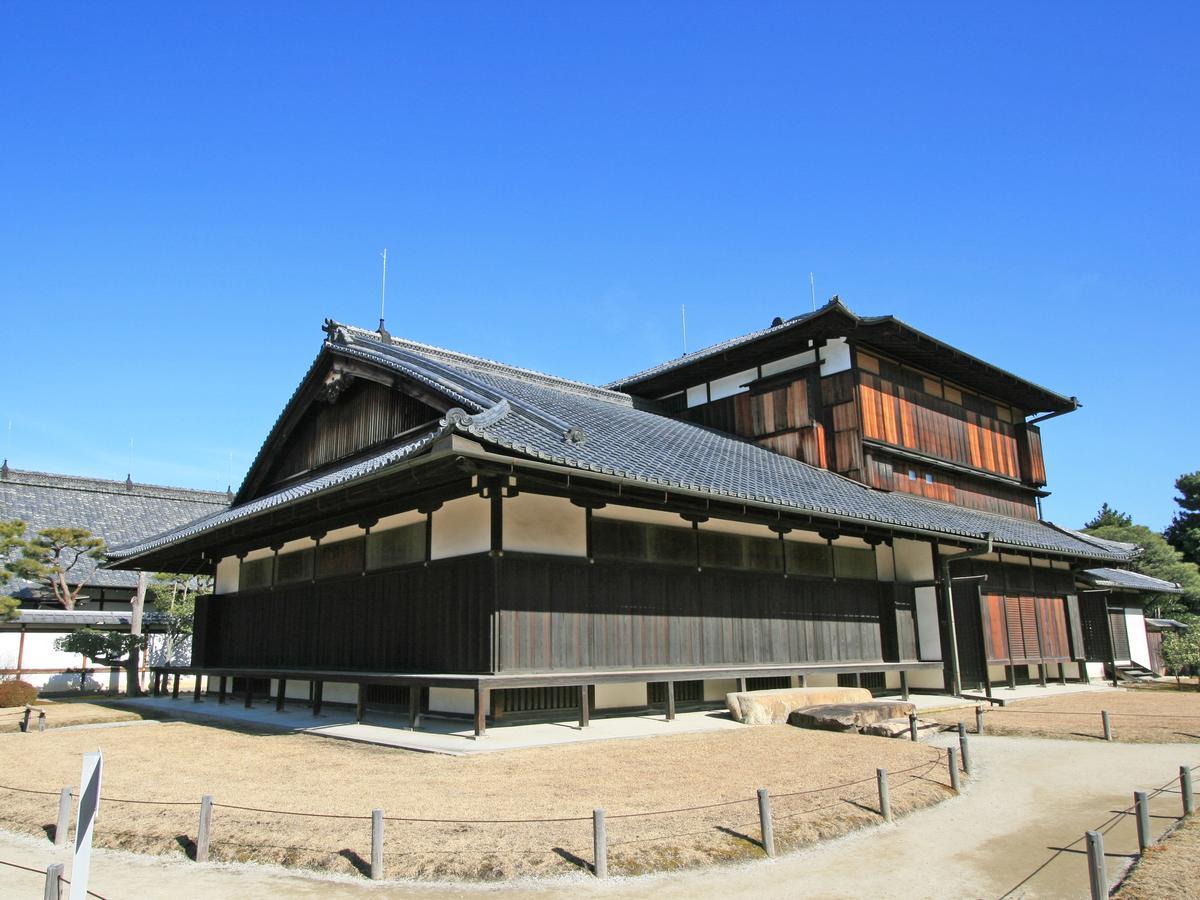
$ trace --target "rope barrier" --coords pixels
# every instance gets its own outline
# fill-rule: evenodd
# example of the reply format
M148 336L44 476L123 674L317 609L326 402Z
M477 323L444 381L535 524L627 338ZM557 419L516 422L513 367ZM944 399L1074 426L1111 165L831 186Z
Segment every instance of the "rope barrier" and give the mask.
M0 860L0 864L44 877L48 874L45 870L37 869L6 861ZM103 896L88 889L85 894L98 900L106 900ZM69 879L59 875L59 881L68 885L71 883Z

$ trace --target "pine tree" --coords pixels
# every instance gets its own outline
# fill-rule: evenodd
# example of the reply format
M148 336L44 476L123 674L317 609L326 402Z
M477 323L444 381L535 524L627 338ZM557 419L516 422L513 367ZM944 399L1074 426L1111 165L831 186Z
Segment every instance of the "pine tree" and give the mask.
M1105 501L1093 519L1084 525L1084 530L1106 527L1128 528L1133 524L1131 516L1113 509Z
M1175 481L1175 486L1180 495L1176 500L1181 509L1176 514L1164 534L1169 543L1182 554L1185 560L1200 565L1200 470L1182 475Z

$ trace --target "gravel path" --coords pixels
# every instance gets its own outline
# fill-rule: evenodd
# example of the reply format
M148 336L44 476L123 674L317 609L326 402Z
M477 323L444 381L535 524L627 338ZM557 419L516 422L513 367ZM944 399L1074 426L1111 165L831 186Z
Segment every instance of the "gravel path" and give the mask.
M1086 859L1074 848L1056 852L1130 803L1133 790L1161 786L1184 764L1200 764L1200 747L1173 745L1124 745L1016 738L972 738L976 776L961 797L907 817L894 826L871 829L769 862L599 883L584 874L545 882L521 882L508 886L371 885L362 879L326 879L258 866L204 866L100 850L93 864L93 888L107 898L187 896L199 900L221 897L463 897L483 891L560 898L589 894L610 898L652 895L665 898L808 897L1004 897L1086 897ZM22 835L0 834L0 859L41 868L60 856L47 843ZM1110 880L1115 881L1136 845L1133 818L1123 816L1106 835ZM1152 804L1155 834L1164 832L1179 804L1178 794L1163 793ZM33 896L38 877L0 866L0 887Z

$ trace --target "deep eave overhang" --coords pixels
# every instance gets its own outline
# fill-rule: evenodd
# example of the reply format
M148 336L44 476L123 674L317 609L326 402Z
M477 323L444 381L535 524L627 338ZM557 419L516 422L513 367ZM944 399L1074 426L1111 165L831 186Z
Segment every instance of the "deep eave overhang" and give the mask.
M892 316L860 317L835 298L818 311L790 319L777 326L701 350L613 382L605 387L649 398L659 398L737 369L777 357L785 357L806 350L809 342L844 337L927 372L938 375L989 396L1016 405L1027 413L1067 413L1081 406L1076 397L1066 397L987 362L935 338Z

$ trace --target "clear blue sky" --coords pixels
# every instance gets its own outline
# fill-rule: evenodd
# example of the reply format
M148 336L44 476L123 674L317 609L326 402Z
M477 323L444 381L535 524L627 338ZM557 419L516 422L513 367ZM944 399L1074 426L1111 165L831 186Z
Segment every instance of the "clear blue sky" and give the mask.
M376 325L380 247L390 248L389 330L412 338L600 383L679 352L679 305L686 302L692 349L809 308L808 272L814 270L819 300L837 293L860 314L893 313L940 338L1084 402L1083 410L1045 425L1053 520L1079 525L1104 499L1158 528L1170 519L1174 477L1199 467L1197 408L1199 93L1196 4L456 4L2 4L0 10L0 280L6 380L0 417L13 466L222 489L237 481L319 347L323 317Z

